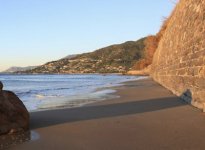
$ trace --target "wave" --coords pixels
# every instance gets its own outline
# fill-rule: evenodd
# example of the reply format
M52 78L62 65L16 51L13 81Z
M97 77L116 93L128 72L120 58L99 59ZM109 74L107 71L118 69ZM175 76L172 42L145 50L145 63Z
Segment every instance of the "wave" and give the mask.
M34 95L37 97L35 98L41 99L45 98L45 96L40 94Z
M41 107L46 109L51 107L60 106L67 106L68 105L73 106L82 105L85 103L89 103L97 100L106 98L106 94L107 95L113 91L103 91L109 89L109 87L117 86L121 84L126 81L135 80L141 79L138 77L131 76L109 75L105 76L101 75L27 75L23 76L13 75L8 77L0 76L0 80L3 78L5 82L4 86L6 90L10 90L15 92L24 103L29 111L37 110Z
M79 89L77 90L87 89L87 87L95 86L99 86L104 84L100 84L92 85L94 84L90 84L88 85L80 85L76 86L76 85L72 87L63 87L51 88L47 88L36 90L19 91L14 92L19 96L22 97L20 96L33 95L38 95L39 93L43 93L45 94L49 92L50 91L54 92L54 91L58 92L56 91L68 90L72 89L73 90Z

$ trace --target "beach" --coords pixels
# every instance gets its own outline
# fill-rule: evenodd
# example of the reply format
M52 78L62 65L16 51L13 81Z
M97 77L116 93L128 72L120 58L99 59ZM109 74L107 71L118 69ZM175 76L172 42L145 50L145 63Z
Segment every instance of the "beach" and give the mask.
M141 80L126 82L123 86L113 87L117 92L113 94L120 96L115 98L97 102L81 107L42 111L30 113L31 121L30 119L31 141L10 147L13 150L34 150L38 149L45 150L68 150L66 149L75 150L165 150L197 150L204 149L205 144L202 137L205 137L205 122L204 115L200 110L196 109L183 101L174 95L169 91L152 80L151 78Z
M2 81L4 85L4 90L12 91L19 97L26 107L29 112L37 111L48 110L65 107L77 107L91 103L96 101L100 101L109 97L111 93L116 92L108 87L119 86L123 82L141 79L145 77L139 76L130 76L115 74L106 74L108 75L100 74L66 74L57 75L53 74L47 75L16 75L12 74L8 75L0 75L0 81Z

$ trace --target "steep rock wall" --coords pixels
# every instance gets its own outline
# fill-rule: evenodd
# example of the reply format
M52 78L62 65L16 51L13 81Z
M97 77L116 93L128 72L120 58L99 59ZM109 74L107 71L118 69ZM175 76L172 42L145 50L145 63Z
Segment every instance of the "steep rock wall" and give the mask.
M195 106L202 109L205 107L205 0L180 0L175 9L171 15L168 19L166 23L166 29L163 33L159 42L158 47L154 55L153 61L151 69L151 75L153 79L172 91L174 93L190 103Z

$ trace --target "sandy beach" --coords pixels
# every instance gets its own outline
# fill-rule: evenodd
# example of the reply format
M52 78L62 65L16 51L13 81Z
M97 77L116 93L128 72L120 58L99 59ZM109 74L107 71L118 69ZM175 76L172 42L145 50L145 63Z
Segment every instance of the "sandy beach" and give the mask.
M204 114L200 111L189 105L158 84L149 79L144 79L146 80L134 81L125 83L125 85L114 88L118 91L115 94L120 96L120 98L111 99L88 105L83 107L44 111L31 113L31 121L30 125L33 136L33 140L19 145L13 146L9 149L16 150L82 150L166 150L199 150L204 149L205 145L203 138L205 135L205 123Z

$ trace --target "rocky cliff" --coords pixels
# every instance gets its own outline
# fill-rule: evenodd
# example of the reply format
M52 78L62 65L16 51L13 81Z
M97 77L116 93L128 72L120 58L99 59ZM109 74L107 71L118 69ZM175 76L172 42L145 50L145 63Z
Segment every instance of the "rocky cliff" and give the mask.
M153 78L155 80L167 88L193 105L199 108L204 109L205 105L205 0L180 0L175 9L171 15L167 20L164 25L160 33L160 39L153 59L151 75Z

